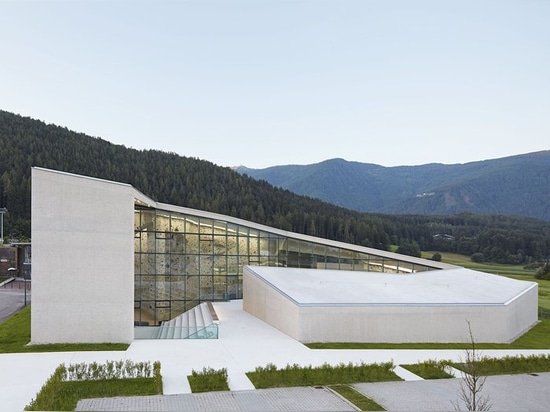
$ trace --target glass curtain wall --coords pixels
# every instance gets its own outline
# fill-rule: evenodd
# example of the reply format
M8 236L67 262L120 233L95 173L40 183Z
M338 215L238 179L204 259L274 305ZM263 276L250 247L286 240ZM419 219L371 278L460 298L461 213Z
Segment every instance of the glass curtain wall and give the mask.
M135 207L135 324L141 326L157 326L163 321L169 320L204 301L222 301L242 298L242 287L243 265L253 265L398 273L409 273L433 269L402 261L390 260L377 256L287 237L241 225L196 216L146 208Z

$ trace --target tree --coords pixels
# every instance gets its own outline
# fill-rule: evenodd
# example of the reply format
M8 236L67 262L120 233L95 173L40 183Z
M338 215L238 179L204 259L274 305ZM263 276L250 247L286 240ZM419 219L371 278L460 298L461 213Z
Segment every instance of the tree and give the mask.
M421 257L421 251L419 246L417 242L416 241L410 242L408 240L404 240L397 249L396 252L400 254L417 257Z
M535 274L535 278L540 279L550 280L550 265L547 261L544 265L538 268Z
M465 358L463 364L463 369L462 373L463 377L459 393L459 397L466 407L468 411L488 411L491 407L490 398L481 394L487 377L481 375L480 366L481 355L476 351L476 345L471 328L470 322L467 320L470 342L470 348L465 350ZM454 405L456 410L461 410L459 402Z
M473 255L472 253L471 260L472 262L481 263L486 261L485 257L483 253L474 253Z
M431 260L439 262L441 262L442 258L442 255L438 252L436 252L432 255Z

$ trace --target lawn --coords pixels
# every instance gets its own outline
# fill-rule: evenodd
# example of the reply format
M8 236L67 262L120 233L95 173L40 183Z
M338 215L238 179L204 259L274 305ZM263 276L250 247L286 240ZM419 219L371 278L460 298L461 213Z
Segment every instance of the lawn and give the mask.
M30 341L31 317L31 307L27 306L0 324L0 353L44 352L79 351L124 351L128 348L129 344L116 344L112 343L94 344L59 344L37 345L27 345Z

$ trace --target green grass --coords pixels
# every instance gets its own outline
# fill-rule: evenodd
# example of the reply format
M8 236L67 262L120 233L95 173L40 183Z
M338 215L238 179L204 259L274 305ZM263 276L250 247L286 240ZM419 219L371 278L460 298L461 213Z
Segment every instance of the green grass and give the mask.
M360 409L362 411L386 411L383 407L370 398L367 397L360 393L349 385L332 385L328 387L336 392Z
M361 343L333 342L327 343L324 342L320 343L309 343L305 345L312 349L431 349L435 350L440 349L459 349L463 350L469 348L470 343ZM511 343L476 343L476 347L480 349L550 349L550 319L543 319L529 331L518 339Z
M0 324L0 353L46 352L77 351L124 351L128 348L129 344L115 344L111 343L93 344L58 344L36 345L27 345L30 341L31 317L31 313L30 306L27 306Z
M482 357L478 363L476 369L481 376L532 373L550 372L550 355L533 355L525 356L521 355L519 356L507 356L502 358ZM451 363L452 366L461 370L465 370L465 365L461 363Z
M415 364L404 364L400 365L400 366L421 377L425 379L442 379L453 378L453 375L445 372L444 368L450 362L432 360L428 360Z
M100 398L122 396L156 395L161 393L156 390L155 384L153 378L133 378L135 379L112 380L77 382L63 382L59 383L51 397L37 398L37 402L29 406L24 410L37 411L74 411L79 400L89 398Z
M205 367L200 373L192 369L192 374L187 377L192 391L194 393L214 391L229 391L227 369L223 368L220 370L213 370L215 369Z
M534 271L531 271L524 269L524 265L500 264L494 263L477 263L471 261L470 256L444 252L439 252L442 257L442 262L456 265L471 269L499 275L534 275ZM422 252L421 258L425 258L430 259L435 252L431 251Z
M354 364L350 363L333 366L326 364L318 367L293 365L288 365L284 368L278 369L274 364L269 364L265 367L258 367L252 372L245 373L257 389L280 387L313 386L324 386L338 384L346 384L364 382L395 381L403 380L393 372L393 362L384 362L386 363L360 364Z
M157 395L162 393L162 378L160 372L160 364L156 362L154 368L154 376L147 378L142 377L127 379L107 379L76 381L68 381L64 380L66 370L65 365L60 365L44 385L36 397L24 409L31 411L74 411L79 400L89 398L98 398L122 396Z

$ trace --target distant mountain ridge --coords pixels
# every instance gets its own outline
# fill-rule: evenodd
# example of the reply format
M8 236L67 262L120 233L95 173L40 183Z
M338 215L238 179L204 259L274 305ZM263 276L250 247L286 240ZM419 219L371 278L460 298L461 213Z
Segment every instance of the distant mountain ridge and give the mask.
M523 216L550 220L550 150L546 150L496 159L449 165L434 163L416 166L386 167L374 164L347 161L343 159L332 159L309 165L275 166L263 169L251 169L241 166L234 169L238 172L299 194L319 199L340 206L361 212L396 214L442 215L466 212Z

